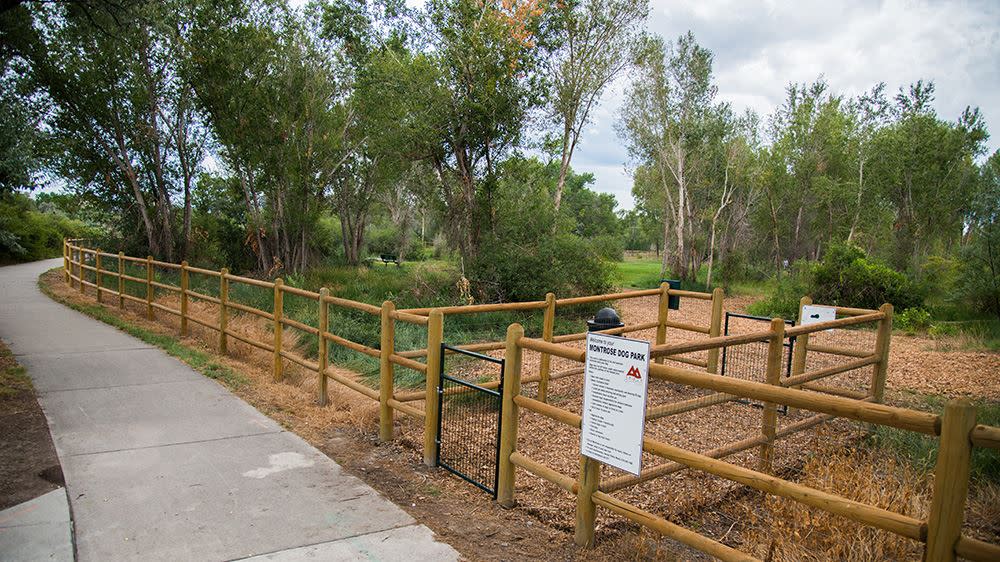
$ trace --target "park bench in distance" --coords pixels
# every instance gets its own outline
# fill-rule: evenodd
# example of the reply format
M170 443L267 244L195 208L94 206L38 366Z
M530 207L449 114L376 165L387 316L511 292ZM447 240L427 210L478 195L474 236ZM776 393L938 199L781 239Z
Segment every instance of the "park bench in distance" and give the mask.
M386 254L382 253L377 257L370 257L365 260L367 265L371 266L377 261L381 261L385 265L392 263L397 266L401 266L401 260L397 255L393 254Z

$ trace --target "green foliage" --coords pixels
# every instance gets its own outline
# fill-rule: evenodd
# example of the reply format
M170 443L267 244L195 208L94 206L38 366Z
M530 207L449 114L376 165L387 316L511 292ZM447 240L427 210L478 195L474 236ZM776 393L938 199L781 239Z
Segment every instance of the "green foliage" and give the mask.
M779 279L770 295L748 306L747 310L749 314L760 316L782 318L788 320L797 321L801 297L809 294L810 283L809 266L804 263L797 263L791 272Z
M910 334L927 331L931 326L931 313L923 308L917 307L905 308L900 314L894 316L894 324L900 329Z
M54 209L43 213L27 195L15 193L0 197L0 262L14 262L31 261L60 256L62 251L62 238L80 238L91 237L95 234L94 230L83 223L69 218Z
M980 312L993 315L1000 320L1000 149L990 157L981 170L981 191L973 202L971 215L968 226L967 243L960 251L961 273L957 286L958 293L964 302Z
M936 463L939 444L939 438L881 425L874 425L871 440L874 445L890 449L909 461L917 468L926 471L932 471ZM1000 452L986 448L973 448L971 463L971 473L973 478L982 478L1000 484ZM977 424L1000 426L1000 403L986 400L976 400L973 405L977 410ZM943 410L945 402L943 397L932 395L916 395L911 398L913 408L939 413Z
M553 292L562 297L581 294L597 294L610 287L612 270L607 258L620 256L619 245L605 238L589 240L572 233L576 225L571 216L561 215L553 234L554 211L549 190L553 176L550 169L535 159L511 159L503 165L503 175L493 192L494 227L482 237L480 250L473 259L466 261L467 274L479 301L513 301L542 299L547 292Z
M562 233L551 236L543 236L530 246L490 237L484 241L479 256L473 262L469 272L475 272L475 282L485 300L512 301L540 300L548 292L553 292L560 296L599 294L610 288L611 270L610 264L598 254L593 245L587 241L571 234Z
M900 310L920 306L923 301L922 292L904 275L883 264L869 258L862 249L855 246L836 244L831 246L824 255L823 260L813 268L810 290L814 302L832 305L875 309L885 302L893 304L895 308Z

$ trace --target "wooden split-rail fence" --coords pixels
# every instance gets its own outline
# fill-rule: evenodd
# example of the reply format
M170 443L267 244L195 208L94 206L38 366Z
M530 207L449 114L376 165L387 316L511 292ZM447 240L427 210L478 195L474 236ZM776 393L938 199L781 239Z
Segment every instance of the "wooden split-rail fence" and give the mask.
M942 415L883 405L893 311L888 303L877 310L837 307L837 321L788 328L781 319L772 320L769 330L737 335L722 335L723 295L720 289L707 293L671 289L666 283L655 289L560 299L550 293L541 301L396 310L391 300L378 306L333 296L326 288L314 292L284 285L281 279L270 282L197 267L88 249L81 239L64 241L63 268L65 281L82 292L92 287L99 303L110 297L123 309L127 300L138 303L152 320L158 311L179 316L181 335L188 335L189 321L218 332L218 349L225 354L229 337L272 354L274 379L283 379L285 360L298 365L318 376L318 402L325 405L329 379L380 403L379 438L392 440L395 411L424 421L424 464L436 465L436 432L441 414L436 396L445 350L443 346L445 316L506 311L540 311L543 315L542 338L528 338L519 324L509 326L505 341L461 345L462 350L478 352L503 350L506 364L502 380L482 384L487 388L503 387L497 499L502 506L515 506L515 475L517 467L550 482L576 497L576 542L582 546L593 545L596 507L605 508L678 541L723 560L754 560L751 556L613 497L614 492L686 469L698 470L924 543L926 560L1000 560L1000 546L962 535L961 528L969 481L971 447L1000 448L1000 428L975 424L976 409L965 399L949 401ZM760 434L701 454L650 438L644 439L643 450L668 462L645 469L640 475L601 479L601 463L581 455L578 477L563 474L517 451L518 426L522 408L579 430L581 415L548 403L549 381L582 374L586 351L564 344L585 339L587 332L559 335L553 332L559 307L658 296L658 320L602 331L613 336L656 328L649 376L713 394L646 408L648 421L732 401L750 399L762 402ZM930 516L920 520L804 486L771 475L774 442L837 417L940 437ZM724 348L762 342L767 344L767 364L763 382L718 376L720 354ZM380 348L371 347L331 333L328 320L330 305L380 317ZM334 371L328 361L329 345L336 345L379 359L379 384L376 389ZM810 343L810 333L867 324L876 327L874 349L863 351ZM672 296L711 301L711 318L707 327L670 320L668 299ZM265 318L273 325L273 341L258 341L227 327L233 311ZM241 283L273 292L273 309L267 312L228 299L230 283ZM313 300L319 309L317 327L285 317L283 304L286 293ZM315 362L282 347L283 332L290 327L318 337L318 354ZM396 322L425 326L427 348L396 352L394 344ZM821 384L820 380L870 366L870 384L866 392ZM395 366L423 373L426 383L423 391L395 391ZM847 358L840 364L806 372L806 356L809 351ZM217 305L219 312L215 323L188 314L191 298ZM777 429L778 405L814 412L812 416ZM201 275L219 279L218 297L191 290L190 275ZM758 450L758 470L752 470L721 459L746 450ZM706 336L690 343L666 343L667 329L683 330ZM790 376L781 377L783 347L787 339L796 338ZM522 357L525 350L541 354L538 374L522 374ZM155 301L157 290L179 294L180 305L176 310ZM179 272L179 286L156 281L155 267ZM581 366L552 372L552 357L565 358ZM145 299L126 292L126 281L145 286ZM521 384L539 383L535 399L521 393ZM144 269L145 277L126 275L127 262ZM705 360L684 355L704 351ZM424 401L423 410L410 403Z

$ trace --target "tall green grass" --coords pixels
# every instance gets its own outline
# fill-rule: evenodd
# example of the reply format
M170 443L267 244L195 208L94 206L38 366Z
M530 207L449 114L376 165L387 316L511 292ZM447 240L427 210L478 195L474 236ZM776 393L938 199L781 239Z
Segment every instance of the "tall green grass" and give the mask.
M931 471L936 464L939 444L938 438L914 432L883 426L874 426L870 439L872 445L889 449L908 461L920 470ZM991 449L974 448L971 461L972 478L981 478L1000 484L1000 452ZM1000 402L985 400L978 400L973 403L977 410L977 423L995 426L1000 426ZM908 406L921 410L939 413L943 411L946 399L942 396L913 394L907 400Z

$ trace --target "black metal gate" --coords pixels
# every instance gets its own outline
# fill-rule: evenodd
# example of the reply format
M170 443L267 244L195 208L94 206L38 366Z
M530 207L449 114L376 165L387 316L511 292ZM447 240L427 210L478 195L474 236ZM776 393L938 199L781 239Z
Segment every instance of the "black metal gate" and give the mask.
M721 376L729 376L757 382L766 382L766 372L768 349L768 342L752 342L745 344L723 348L722 354L721 371ZM773 318L726 312L724 328L724 335L730 335L731 325L731 318L735 318L770 323ZM784 363L784 377L790 377L795 340L794 336L784 343L783 359ZM762 406L762 402L743 399L738 401L758 407ZM783 413L787 413L787 406L782 406L778 409ZM786 325L794 326L794 322L785 320Z
M437 464L495 497L497 488L504 360L442 344L442 355L440 379L438 390L439 421L437 431ZM444 356L449 351L492 363L500 366L500 386L494 390L457 377L446 374Z

